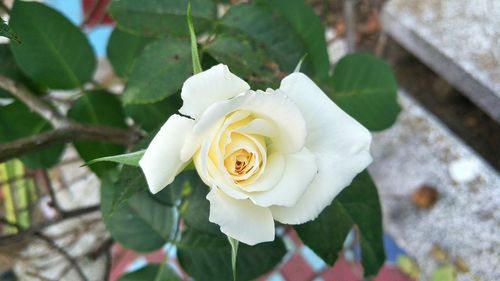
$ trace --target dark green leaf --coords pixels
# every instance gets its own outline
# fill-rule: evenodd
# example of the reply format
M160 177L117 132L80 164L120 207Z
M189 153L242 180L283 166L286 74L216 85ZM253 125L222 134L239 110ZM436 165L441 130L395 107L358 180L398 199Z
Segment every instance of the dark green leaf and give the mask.
M68 113L68 117L79 122L84 123L107 126L113 127L126 128L125 119L121 105L117 97L105 91L97 90L85 92L76 101ZM125 147L119 145L101 142L89 141L75 141L74 145L79 154L86 163L97 158L113 155L121 154L125 151ZM109 163L100 163L90 166L90 169L100 175L111 168L116 167L116 163Z
M150 38L138 36L121 30L119 28L115 28L111 34L109 40L107 47L107 56L116 74L121 77L127 80L135 60L142 51L144 47L153 40Z
M119 182L113 185L104 181L101 190L101 210L103 214L103 219L107 229L115 240L126 247L141 252L147 252L155 250L161 247L171 239L176 226L175 220L176 214L174 208L160 204L154 200L146 189L137 192L113 211L111 215L106 214L110 214L115 194L125 187Z
M78 87L91 79L96 63L93 51L84 34L66 18L58 12L42 4L34 2L16 1L11 12L10 25L23 40L23 44L14 44L10 45L19 66L34 81L50 88L61 89L69 89Z
M139 269L135 271L124 274L119 277L118 281L174 281L181 280L175 273L171 268L166 265L150 264L146 266Z
M196 280L216 281L223 280L231 280L233 276L231 268L231 249L226 237L220 233L218 234L211 234L197 231L192 229L189 229L182 233L182 238L178 245L177 254L178 259L183 269ZM250 246L240 243L237 254L236 269L236 274L237 280L252 280L260 276L274 268L281 260L286 252L283 242L278 237L273 242L261 243L254 246Z
M192 74L191 63L191 57L189 41L172 38L167 38L152 43L145 47L141 55L136 61L133 66L126 89L123 95L124 104L138 104L153 103L161 100L177 92L181 87L184 81Z
M274 0L270 1L265 0L233 6L224 16L221 22L223 27L245 35L264 47L285 72L292 72L305 53L309 54L304 63L303 72L318 79L326 79L329 68L329 64L323 27L320 20L314 13L310 6L301 0L283 1Z
M137 125L141 127L144 131L151 132L157 129L167 121L170 116L178 111L182 104L182 99L181 101L180 95L175 94L161 101L156 103L149 104L125 105L125 111L126 115L132 118Z
M324 209L318 218L311 222L301 225L294 226L304 243L308 246L327 262L332 265L335 261L345 239L347 234L353 225L357 225L360 232L360 236L362 263L365 271L365 275L375 275L383 264L385 260L385 255L383 245L382 215L376 187L367 171L358 175L353 181L350 186L343 190L334 200L331 205Z
M300 38L306 51L301 55L307 54L304 61L301 72L307 73L320 80L327 79L330 66L326 47L325 30L320 17L316 15L310 4L303 0L289 0L285 1L279 0L258 0L268 5L275 11L291 26L293 30Z
M180 198L183 191L191 188L190 181L191 177L197 176L194 171L184 171L177 175L172 183L167 186L162 190L156 194L152 195L154 199L163 204L171 206L175 206L179 204Z
M334 200L331 205L324 209L320 215L313 221L300 225L293 226L302 240L302 241L327 263L333 265L337 259L338 253L342 250L345 239L348 233L351 229L353 225L353 221L345 213L341 204L336 200Z
M245 35L253 40L257 43L264 46L267 51L278 63L283 70L287 72L291 72L305 52L305 49L298 35L292 29L275 11L273 12L268 6L253 2L236 5L231 7L224 16L220 24L227 29Z
M0 36L2 36L10 39L18 43L21 43L18 36L17 35L4 20L0 18Z
M30 110L22 103L18 101L17 101L5 106L0 106L0 142L8 142L13 141L19 138L31 136L52 129L52 126L43 118ZM63 144L57 144L43 150L26 154L20 158L29 168L47 168L57 163L65 147Z
M329 95L341 108L370 130L376 131L385 129L389 127L395 122L400 110L396 97L397 91L397 85L391 69L385 62L380 59L368 54L359 53L346 56L338 62L332 77L329 82L334 91Z
M207 45L205 51L218 61L229 66L230 70L238 76L243 78L250 83L252 87L256 89L259 88L276 87L278 86L277 82L278 80L272 68L267 65L266 60L267 59L265 50L254 43L246 37L227 33L224 33L217 36L214 41Z
M183 215L184 221L186 225L198 231L215 234L220 234L219 226L209 221L209 212L210 206L209 202L206 198L209 191L209 187L204 184L196 173L195 171L190 171L190 177L191 191L186 199L185 206L183 206Z
M92 160L86 163L86 165L92 165L99 162L110 162L119 163L132 166L139 166L139 161L142 157L144 154L145 150L139 150L141 151L137 151L129 153L110 156L103 157L95 159Z
M121 187L119 188L112 189L109 194L110 198L109 208L106 209L106 212L103 211L103 216L108 217L112 215L116 210L127 202L131 197L140 192L148 189L147 183L145 178L140 168L129 166L125 166L121 169L118 181L115 185Z
M188 28L186 23L187 1L183 0L155 1L119 0L113 0L108 9L111 15L117 23L120 28L134 33L140 35L147 36L164 35L185 36L189 35ZM193 21L195 26L199 32L205 30L210 27L210 23L215 19L216 13L216 8L213 2L209 0L191 0Z
M13 55L8 44L0 44L0 74L5 76L25 86L35 94L40 95L44 93L44 89L37 85L20 71L16 63ZM0 88L0 97L11 97L11 95L6 91Z

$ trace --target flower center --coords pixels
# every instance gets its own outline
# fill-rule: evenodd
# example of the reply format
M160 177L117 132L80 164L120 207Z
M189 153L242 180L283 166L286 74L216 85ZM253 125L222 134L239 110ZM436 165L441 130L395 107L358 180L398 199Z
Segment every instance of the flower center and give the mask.
M253 167L254 154L244 149L239 149L231 154L225 158L224 163L226 169L231 175L235 176L239 176L247 174Z

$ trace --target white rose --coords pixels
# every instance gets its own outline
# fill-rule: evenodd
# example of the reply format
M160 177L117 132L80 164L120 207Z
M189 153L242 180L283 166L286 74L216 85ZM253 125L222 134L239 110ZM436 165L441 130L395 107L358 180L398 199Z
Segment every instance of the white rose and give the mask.
M151 192L156 193L172 182L174 178L192 159L201 178L210 188L207 198L210 202L210 221L219 225L222 232L233 238L250 245L273 240L275 235L274 220L287 224L299 224L315 219L343 188L349 185L354 177L368 166L372 160L369 151L371 136L368 130L344 112L327 97L317 85L302 73L293 73L283 79L278 90L252 91L247 83L230 72L226 66L221 64L187 79L182 87L183 105L179 112L192 118L175 115L171 116L153 139L139 163L145 175Z

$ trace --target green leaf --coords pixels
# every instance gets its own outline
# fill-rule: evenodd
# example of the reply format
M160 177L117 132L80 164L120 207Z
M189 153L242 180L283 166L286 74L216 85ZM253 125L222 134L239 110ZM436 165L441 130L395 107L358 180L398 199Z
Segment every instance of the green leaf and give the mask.
M196 74L202 72L202 68L200 62L200 58L198 52L198 47L196 34L194 29L192 16L191 9L191 2L192 1L188 0L187 13L187 23L189 31L190 36L191 52L192 61L193 67L193 74Z
M120 102L116 96L101 90L96 90L85 92L76 100L73 106L68 112L68 117L79 122L83 123L99 125L122 128L126 127L124 114ZM74 145L79 154L86 163L94 159L111 155L117 155L125 152L125 147L119 145L102 142L90 141L75 141ZM116 167L116 163L99 163L88 167L97 174L101 175L110 169Z
M295 33L299 36L302 43L305 48L305 52L300 56L304 61L301 72L309 74L319 80L323 80L327 78L330 66L325 37L325 29L319 16L315 13L310 4L303 0L289 0L285 1L279 0L258 0L268 5L282 17L291 27ZM304 58L304 54L308 55Z
M22 43L17 35L4 20L0 18L0 36L2 36L10 39L18 43Z
M331 78L329 84L333 90L329 95L341 108L370 130L376 131L385 129L389 127L395 122L398 115L401 110L397 102L397 85L390 67L382 60L371 55L362 53L347 55L339 61Z
M196 280L216 281L223 280L231 280L233 276L231 268L231 248L225 236L221 234L212 234L200 232L189 228L183 233L177 249L177 257L183 269ZM286 252L283 242L278 237L273 242L261 243L254 246L249 246L244 244L240 244L237 255L236 268L236 274L237 280L252 280L260 276L274 268L282 259Z
M44 89L38 85L37 85L20 71L17 65L11 50L8 44L0 44L0 74L1 74L25 86L35 94L40 95L44 93ZM0 88L0 97L12 97L8 92Z
M350 186L343 190L334 200L331 205L324 209L318 218L312 221L302 225L298 225L294 227L302 240L309 247L328 263L332 266L335 261L345 239L347 234L353 225L357 225L360 232L360 236L362 263L366 275L375 275L383 264L385 260L385 255L383 245L382 215L376 187L369 174L365 171L358 175L353 181Z
M126 89L123 95L123 100L125 104L138 104L153 103L161 100L177 92L181 87L184 81L192 74L190 46L188 41L172 38L162 39L152 43L145 47L142 53L137 59L133 66Z
M300 38L293 31L287 23L268 7L259 3L251 2L253 3L245 3L233 6L229 9L220 22L221 26L236 33L243 34L254 41L258 44L263 45L266 50L278 63L283 70L290 73L305 52L305 49L300 41Z
M78 87L91 80L96 64L93 51L85 35L65 17L58 12L42 4L34 2L15 1L11 14L10 25L23 40L23 44L14 44L10 45L19 66L28 76L41 85L56 89L70 89Z
M279 80L272 68L268 66L268 58L265 50L256 44L247 37L228 33L221 33L211 42L205 46L205 51L219 62L228 65L232 72L248 81L254 89L271 87L276 88Z
M177 175L172 183L167 186L162 190L156 194L152 195L155 200L165 205L171 206L175 206L179 205L180 201L181 195L185 190L191 188L190 181L192 177L197 177L196 172L192 171L184 171Z
M27 137L50 130L52 127L47 121L37 114L33 112L22 103L17 100L10 104L5 106L0 106L0 142L10 142L20 138ZM24 164L31 168L47 168L56 164L61 156L65 146L64 144L57 144L40 151L28 153L20 157Z
M225 28L245 35L264 47L285 72L292 72L297 64L305 53L309 54L304 63L303 72L313 77L320 79L326 78L329 67L329 62L327 53L323 27L319 18L315 15L310 6L306 4L301 0L294 0L290 1L258 1L232 6L222 19L221 25Z
M336 200L334 200L331 205L324 209L320 215L313 221L300 225L293 226L302 240L302 241L327 263L333 265L336 261L338 257L338 253L343 249L343 244L349 231L352 229L353 223L352 219L346 214L341 204Z
M110 4L108 10L113 18L121 29L129 31L139 35L148 36L166 35L181 36L188 36L189 32L186 24L187 0L151 1L123 0L113 0ZM216 8L214 3L209 0L191 0L193 20L194 24L200 27L198 32L205 31L200 28L208 29L215 18L216 14Z
M142 157L144 154L145 150L140 150L138 151L137 151L125 154L121 154L112 156L108 156L95 159L91 160L84 165L91 165L100 162L112 162L139 167L139 161Z
M182 212L185 224L191 228L198 231L215 234L220 234L219 226L209 221L209 215L210 205L206 197L209 191L209 187L204 184L194 170L189 172L191 173L190 179L191 191L185 201L185 205L180 207Z
M154 264L148 264L148 265L139 269L138 270L121 275L118 279L118 281L174 281L181 280L176 274L170 267L166 265Z
M148 191L144 189L136 193L113 211L111 215L105 215L110 214L115 194L120 190L124 188L119 181L117 184L111 184L104 181L101 190L101 210L103 214L103 219L107 229L115 240L126 247L141 252L147 252L155 250L161 247L171 239L176 226L175 219L176 215L175 208L163 205L157 202L150 196Z
M135 124L139 126L144 130L148 132L151 132L157 129L167 121L167 120L172 114L177 113L182 104L182 99L181 101L180 95L174 94L165 99L155 103L149 104L143 104L125 105L125 111L126 115L132 118Z
M140 168L129 166L123 166L123 168L121 169L118 181L115 185L121 187L113 189L109 194L110 198L109 208L103 209L103 216L108 217L112 216L114 212L128 201L131 197L140 192L148 189L147 183L145 178Z
M146 45L152 42L152 38L143 37L115 28L112 32L109 39L107 47L107 56L116 74L122 78L127 80L135 60L140 54Z

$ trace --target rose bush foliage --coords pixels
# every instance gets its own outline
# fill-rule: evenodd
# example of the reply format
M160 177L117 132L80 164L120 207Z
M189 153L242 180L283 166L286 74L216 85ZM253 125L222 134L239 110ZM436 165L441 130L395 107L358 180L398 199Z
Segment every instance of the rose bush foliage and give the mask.
M396 84L390 68L381 60L368 54L348 54L331 69L326 50L323 24L304 0L256 0L234 5L227 1L191 0L193 24L198 34L198 46L204 71L193 75L193 63L186 20L187 1L111 0L108 9L116 24L107 47L107 58L126 88L117 95L110 94L113 89L91 83L96 67L96 58L83 31L57 11L43 4L16 0L8 23L0 22L0 36L18 37L22 44L13 41L0 47L0 74L13 80L49 101L51 90L68 90L67 117L78 122L119 128L130 127L141 130L146 138L131 149L104 142L77 141L73 143L82 159L88 160L128 150L128 154L96 160L117 162L122 164L98 163L89 167L101 180L101 209L106 227L117 242L139 252L153 251L169 243L177 247L177 257L183 270L197 280L231 280L234 268L237 280L252 280L273 269L282 261L286 253L282 235L275 228L295 230L303 242L331 266L335 262L347 233L357 226L364 275L375 275L384 261L381 213L376 187L365 168L370 164L370 132L389 128L396 119L399 109L396 100ZM52 129L49 123L18 100L0 107L0 142L8 142ZM24 155L20 158L27 166L48 168L59 161L65 146L58 144L46 149ZM149 280L176 279L175 274L154 265L150 265L123 277ZM243 242L238 248L235 264L231 262L231 248L226 235ZM296 65L307 52L300 73L293 72ZM0 89L0 98L13 99L10 93Z

